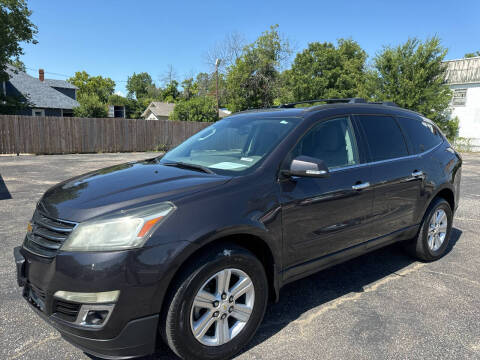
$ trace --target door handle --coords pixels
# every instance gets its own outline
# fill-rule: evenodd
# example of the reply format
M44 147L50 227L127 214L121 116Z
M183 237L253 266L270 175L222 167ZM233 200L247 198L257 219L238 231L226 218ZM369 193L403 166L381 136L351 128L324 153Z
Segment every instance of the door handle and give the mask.
M368 182L363 182L365 183L356 184L352 186L352 189L355 190L361 190L369 187L370 185L370 183Z
M418 178L419 177L423 177L424 174L423 171L419 171L415 170L416 171L412 172L412 177Z

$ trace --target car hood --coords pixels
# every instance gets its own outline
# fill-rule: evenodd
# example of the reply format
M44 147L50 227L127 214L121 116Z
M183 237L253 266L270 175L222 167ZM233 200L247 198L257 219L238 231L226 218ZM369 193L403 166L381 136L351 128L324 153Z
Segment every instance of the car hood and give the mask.
M49 189L44 195L38 205L41 211L52 217L77 222L81 222L108 212L127 208L146 203L174 200L184 196L222 184L228 181L230 177L204 173L192 170L162 165L155 159L122 164L98 170L64 181Z

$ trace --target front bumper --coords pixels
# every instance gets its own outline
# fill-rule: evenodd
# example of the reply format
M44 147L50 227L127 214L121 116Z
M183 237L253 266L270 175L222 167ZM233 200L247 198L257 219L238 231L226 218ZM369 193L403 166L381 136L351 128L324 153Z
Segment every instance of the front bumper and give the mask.
M154 315L129 321L116 337L109 339L100 339L87 337L67 332L64 327L59 327L57 322L37 308L37 307L31 304L35 312L53 327L59 331L63 339L85 352L92 355L106 359L128 359L151 354L155 351L156 345L156 337L159 319L159 315Z
M14 251L18 284L23 287L23 296L40 316L60 332L63 338L86 352L100 357L116 359L129 358L151 354L155 351L160 310L166 287L161 285L169 282L169 275L165 268L168 262L158 254L172 254L172 252L163 252L168 249L149 248L130 251L120 251L109 253L59 253L52 259L41 258L18 246ZM102 328L86 328L75 323L75 317L70 319L58 311L57 301L52 295L58 290L82 292L100 292L119 289L121 294L108 321Z

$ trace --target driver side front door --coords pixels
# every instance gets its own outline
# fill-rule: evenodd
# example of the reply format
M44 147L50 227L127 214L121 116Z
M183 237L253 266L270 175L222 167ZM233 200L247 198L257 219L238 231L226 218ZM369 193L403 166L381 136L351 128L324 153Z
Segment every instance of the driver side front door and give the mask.
M295 277L336 259L334 255L346 249L352 248L372 238L373 233L369 226L372 219L373 201L373 192L369 186L372 176L369 166L360 165L360 156L352 120L348 116L319 122L305 135L293 150L290 159L303 155L310 156L324 161L329 169L329 176L324 178L298 177L285 179L280 182L282 207L285 260L286 269L285 277Z

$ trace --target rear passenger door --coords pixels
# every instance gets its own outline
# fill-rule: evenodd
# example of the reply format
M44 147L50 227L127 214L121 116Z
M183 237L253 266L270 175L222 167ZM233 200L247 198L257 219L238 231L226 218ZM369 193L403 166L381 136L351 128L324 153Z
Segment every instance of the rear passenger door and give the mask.
M423 186L420 193L416 210L415 222L419 223L423 217L426 206L429 199L431 189L436 185L431 183L432 179L437 179L441 178L444 167L440 160L434 156L434 149L443 143L444 139L437 127L429 120L419 116L415 118L403 117L397 118L402 129L407 139L411 153L415 155L412 159L412 163L414 163L417 171L422 173L423 179Z
M369 150L368 159L372 173L371 185L374 191L374 199L373 212L375 233L376 237L384 236L399 230L407 228L415 224L415 214L422 188L423 178L421 171L408 150L406 139L394 116L380 115L357 115L357 119L363 131Z

